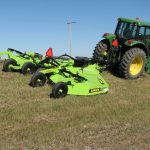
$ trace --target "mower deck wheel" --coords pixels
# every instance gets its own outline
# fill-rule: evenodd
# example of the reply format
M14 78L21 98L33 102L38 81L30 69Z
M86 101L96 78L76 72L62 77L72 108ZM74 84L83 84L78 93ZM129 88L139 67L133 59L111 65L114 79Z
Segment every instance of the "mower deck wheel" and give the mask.
M46 81L46 75L40 72L38 72L34 74L31 78L29 85L33 87L41 87L45 85Z
M36 67L33 63L29 62L27 62L22 66L21 71L21 73L25 75L27 74L31 74L35 72L36 71Z
M13 66L17 65L17 64L16 60L12 59L9 59L5 60L5 61L3 65L3 71L6 72L11 72L13 70L9 67L12 65Z
M52 89L52 97L57 98L65 97L66 96L68 91L68 87L66 83L62 82L59 82L55 84Z

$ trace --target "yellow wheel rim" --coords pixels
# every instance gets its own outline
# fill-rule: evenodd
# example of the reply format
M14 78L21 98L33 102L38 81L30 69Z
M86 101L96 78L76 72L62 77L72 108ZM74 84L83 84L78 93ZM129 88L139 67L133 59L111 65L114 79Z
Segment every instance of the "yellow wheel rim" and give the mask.
M130 74L136 76L134 75L138 75L140 73L143 66L143 60L140 56L136 56L138 57L135 57L132 61L130 65Z

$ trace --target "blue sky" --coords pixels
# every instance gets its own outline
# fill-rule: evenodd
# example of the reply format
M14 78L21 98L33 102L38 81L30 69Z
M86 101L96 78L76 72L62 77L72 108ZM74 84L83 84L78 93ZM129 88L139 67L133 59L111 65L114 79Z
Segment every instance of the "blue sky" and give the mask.
M103 33L108 32L112 33L114 32L118 17L122 17L133 18L140 17L144 21L150 21L150 0L127 0L123 1L119 0L108 1L104 0L0 0L0 51L5 51L8 47L11 48L18 49L22 51L33 51L38 52L44 54L49 47L52 47L54 55L60 55L64 53L69 53L69 32L67 22L70 21L75 21L78 23L73 24L72 47L74 56L92 56L92 52L97 42L101 40Z

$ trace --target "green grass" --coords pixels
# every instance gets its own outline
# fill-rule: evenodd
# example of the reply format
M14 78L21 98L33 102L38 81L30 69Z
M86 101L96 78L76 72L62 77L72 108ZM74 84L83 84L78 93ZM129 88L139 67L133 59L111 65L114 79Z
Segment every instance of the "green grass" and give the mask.
M9 149L16 150L26 150L30 149L41 150L82 150L100 150L104 149L109 150L140 149L150 149L150 75L146 74L137 80L127 80L121 79L112 75L108 72L104 72L103 75L108 83L110 83L110 90L108 94L92 96L68 96L62 99L56 100L49 97L51 90L49 86L47 86L40 88L31 88L28 84L31 76L24 76L19 73L7 73L0 71L0 145L0 149L5 150ZM2 69L2 63L0 66L0 70Z

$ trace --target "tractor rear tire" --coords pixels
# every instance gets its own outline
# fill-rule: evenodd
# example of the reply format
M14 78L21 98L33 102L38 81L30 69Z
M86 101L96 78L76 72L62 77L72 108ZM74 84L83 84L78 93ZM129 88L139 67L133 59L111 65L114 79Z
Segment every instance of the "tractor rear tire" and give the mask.
M54 98L61 98L66 96L68 92L68 87L66 83L62 82L59 82L55 84L52 89L52 94L50 95Z
M109 46L107 40L101 40L96 46L93 53L93 57L94 61L98 63L105 64L105 62L107 58L107 54Z
M6 72L11 72L12 70L10 67L10 65L14 65L13 66L17 65L17 64L16 60L12 59L9 59L5 60L5 61L3 65L3 71Z
M146 55L144 51L142 49L135 47L136 48L132 48L125 52L125 54L124 54L120 63L119 69L120 73L121 76L127 79L135 79L139 78L142 74L145 68L146 62Z
M36 67L33 63L29 62L27 62L22 66L21 71L21 73L25 75L28 74L32 74L36 71Z
M29 85L33 87L41 87L45 85L46 81L46 75L40 72L38 72L34 74L31 78Z

